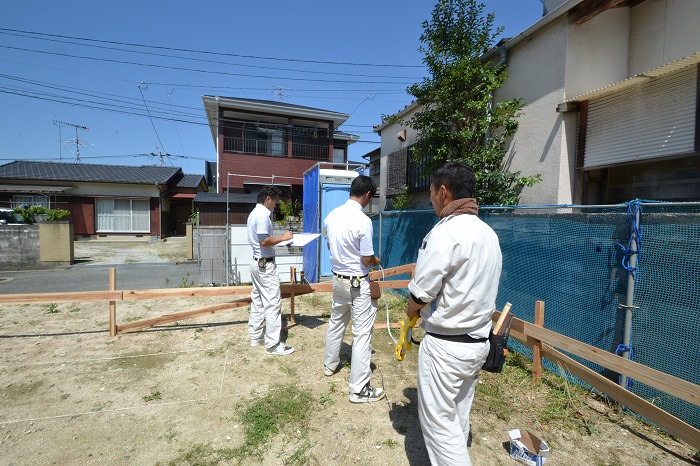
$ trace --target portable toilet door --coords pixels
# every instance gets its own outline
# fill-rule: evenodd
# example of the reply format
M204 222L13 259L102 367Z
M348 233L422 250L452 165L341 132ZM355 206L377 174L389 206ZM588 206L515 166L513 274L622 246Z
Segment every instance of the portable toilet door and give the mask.
M339 184L323 183L321 189L321 216L322 222L333 209L344 204L349 198L350 184ZM322 237L320 251L320 275L323 277L331 277L332 272L330 261L330 255L325 234Z

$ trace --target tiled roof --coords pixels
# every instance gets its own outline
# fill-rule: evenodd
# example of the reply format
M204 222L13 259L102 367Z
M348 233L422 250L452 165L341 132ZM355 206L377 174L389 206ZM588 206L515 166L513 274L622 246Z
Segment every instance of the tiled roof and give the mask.
M0 178L54 181L71 181L140 184L165 184L174 176L182 173L181 168L177 167L145 166L130 166L98 165L75 163L16 161L0 166ZM184 175L183 180L187 177L197 175Z
M199 187L200 183L204 181L204 176L202 175L184 174L181 179L177 182L175 186L179 188L195 188Z

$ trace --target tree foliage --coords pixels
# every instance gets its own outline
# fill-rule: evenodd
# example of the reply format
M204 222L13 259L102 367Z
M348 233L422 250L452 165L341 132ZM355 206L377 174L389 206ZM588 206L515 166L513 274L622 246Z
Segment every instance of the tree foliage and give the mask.
M438 0L430 20L424 22L420 50L429 75L420 82L409 87L407 91L421 104L421 110L405 123L417 131L418 139L413 149L417 157L426 153L431 161L426 168L426 175L448 161L463 161L474 169L477 179L475 196L482 205L517 205L520 191L525 186L531 186L540 181L540 175L527 177L521 176L519 172L509 172L504 165L507 141L518 128L517 118L523 105L520 99L496 102L492 98L493 92L501 86L507 77L504 63L483 60L484 53L491 48L497 35L502 32L502 28L493 29L495 16L491 13L484 15L484 5L474 0Z

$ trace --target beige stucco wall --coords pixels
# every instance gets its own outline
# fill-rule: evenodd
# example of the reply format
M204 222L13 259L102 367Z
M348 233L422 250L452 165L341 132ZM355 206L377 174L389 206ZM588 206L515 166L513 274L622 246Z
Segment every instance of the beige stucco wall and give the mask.
M690 55L700 50L700 0L648 0L631 9L631 43L629 59L629 74L632 76Z
M567 40L567 22L564 17L547 25L529 39L523 41L509 52L507 60L507 70L509 77L495 95L495 100L503 100L521 98L525 106L519 118L519 128L509 146L506 158L509 170L519 172L523 175L541 174L543 182L532 188L525 188L521 195L520 204L533 204L552 203L565 196L560 195L560 175L568 169L568 156L562 149L566 144L563 122L563 116L555 111L557 104L563 100L566 69L565 45Z
M74 259L73 234L73 222L61 221L55 222L45 222L39 224L40 260L42 262L62 263L71 264Z

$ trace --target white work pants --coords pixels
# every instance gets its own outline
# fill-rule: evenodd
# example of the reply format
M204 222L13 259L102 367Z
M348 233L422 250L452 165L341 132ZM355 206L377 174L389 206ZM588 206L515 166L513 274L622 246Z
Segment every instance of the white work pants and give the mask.
M330 319L327 327L324 360L324 365L330 369L335 370L340 362L340 351L343 338L348 323L352 318L352 330L353 336L350 377L348 381L350 393L359 393L371 378L371 341L374 323L377 311L377 303L371 299L368 277L361 279L360 289L351 289L350 280L333 276L333 300Z
M490 342L474 343L452 342L436 338L426 334L420 345L418 361L418 410L420 422L427 450L432 464L436 466L456 465L471 466L471 462L467 448L467 441L470 427L469 418L479 372L488 354Z
M250 267L250 271L252 282L251 301L248 329L250 340L258 340L262 338L264 330L264 339L265 347L269 349L277 345L280 341L281 323L281 296L279 276L274 262L267 262L263 268L258 267L258 261L252 260Z

